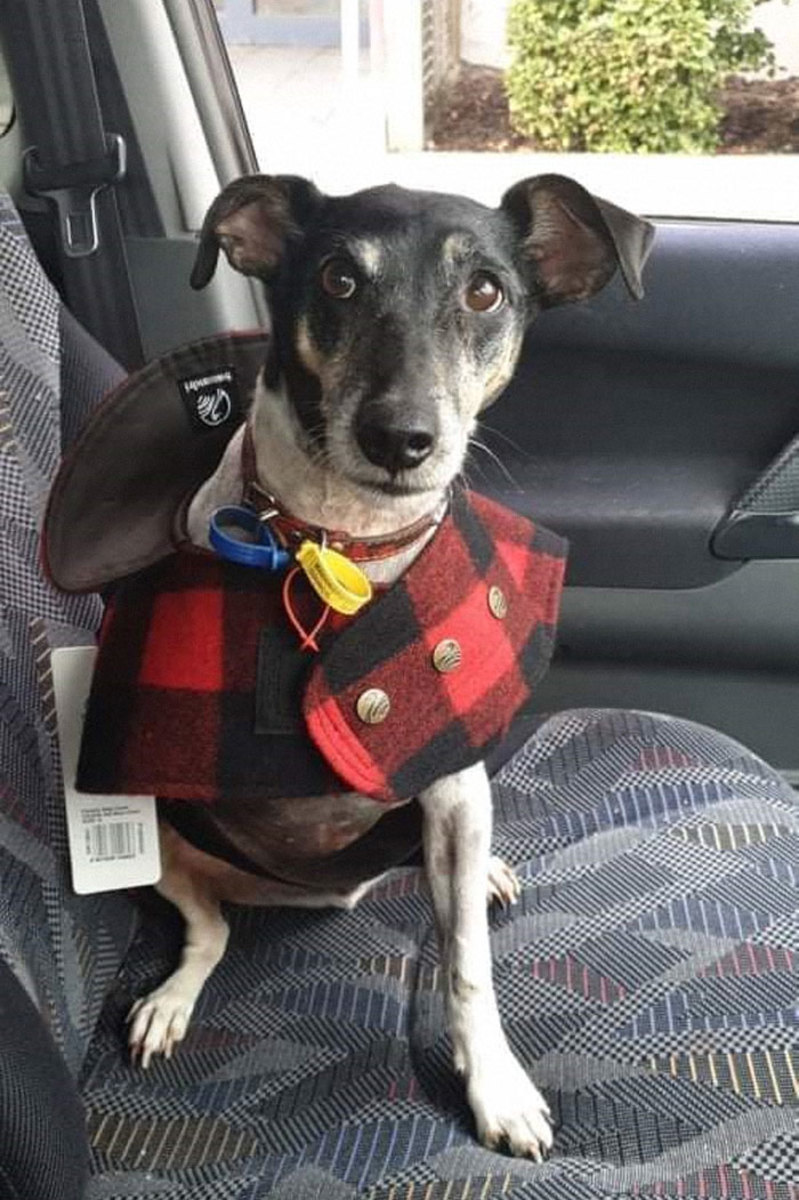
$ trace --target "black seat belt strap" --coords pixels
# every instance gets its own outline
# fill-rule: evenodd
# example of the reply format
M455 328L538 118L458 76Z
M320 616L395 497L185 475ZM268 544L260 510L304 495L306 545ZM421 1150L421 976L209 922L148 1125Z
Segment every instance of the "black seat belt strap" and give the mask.
M24 182L29 193L50 199L57 211L60 262L66 302L73 314L114 357L131 370L143 361L139 325L130 282L117 200L113 186L124 177L126 164L124 139L104 128L85 17L84 0L3 0L3 30L8 46L14 96L29 145L24 161Z

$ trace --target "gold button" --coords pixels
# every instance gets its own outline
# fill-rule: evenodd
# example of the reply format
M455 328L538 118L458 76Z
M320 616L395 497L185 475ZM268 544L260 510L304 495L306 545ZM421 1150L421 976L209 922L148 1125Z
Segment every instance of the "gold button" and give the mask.
M454 670L460 665L462 658L462 653L460 645L455 639L448 638L440 641L434 648L432 658L435 669L442 673L448 673Z
M390 710L390 701L388 696L383 690L376 688L370 688L363 692L359 697L356 704L356 712L361 721L370 725L382 723L386 718Z
M502 589L496 585L490 587L488 595L488 605L493 616L500 620L506 617L508 609L508 601Z

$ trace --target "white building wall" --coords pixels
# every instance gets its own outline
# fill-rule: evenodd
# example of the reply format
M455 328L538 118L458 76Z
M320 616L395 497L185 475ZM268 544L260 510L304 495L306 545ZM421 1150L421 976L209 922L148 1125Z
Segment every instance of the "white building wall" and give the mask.
M505 29L509 0L462 0L461 35L461 56L467 62L498 67L506 67L508 59L505 43Z
M787 5L780 0L768 0L768 2L757 7L754 11L752 26L761 28L774 45L779 75L799 75L799 2L793 0Z

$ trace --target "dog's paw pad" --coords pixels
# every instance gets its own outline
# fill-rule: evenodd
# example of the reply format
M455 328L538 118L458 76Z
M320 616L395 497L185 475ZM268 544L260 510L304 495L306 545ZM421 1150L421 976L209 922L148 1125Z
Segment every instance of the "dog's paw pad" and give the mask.
M179 990L170 988L167 984L134 1003L128 1015L129 1030L128 1041L132 1063L140 1063L143 1069L147 1069L154 1055L161 1055L168 1059L185 1035L191 1015L193 1006Z
M526 1157L542 1163L551 1148L553 1141L550 1112L546 1101L516 1061L508 1070L486 1073L471 1080L468 1089L470 1102L475 1118L479 1140L489 1149L505 1147L516 1157Z
M489 904L496 901L505 906L516 902L521 894L521 886L513 869L499 857L494 856L489 860L488 883L487 895Z

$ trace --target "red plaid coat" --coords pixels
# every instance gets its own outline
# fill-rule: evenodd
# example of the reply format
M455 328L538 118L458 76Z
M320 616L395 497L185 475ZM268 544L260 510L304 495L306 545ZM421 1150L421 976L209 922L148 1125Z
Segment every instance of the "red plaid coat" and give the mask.
M502 738L514 717L530 703L533 687L545 671L551 655L564 568L565 544L560 538L486 498L457 491L449 513L426 548L402 578L354 618L330 621L318 655L300 651L279 599L282 580L255 569L227 563L206 552L181 551L121 585L108 609L89 703L77 785L89 792L150 794L199 802L315 795L354 790L392 805L404 802L441 777L479 761ZM378 688L390 701L386 719L370 725L359 714L359 698ZM436 646L453 639L462 656L456 668L443 672L433 664ZM319 602L309 593L298 598L307 625L313 625Z

